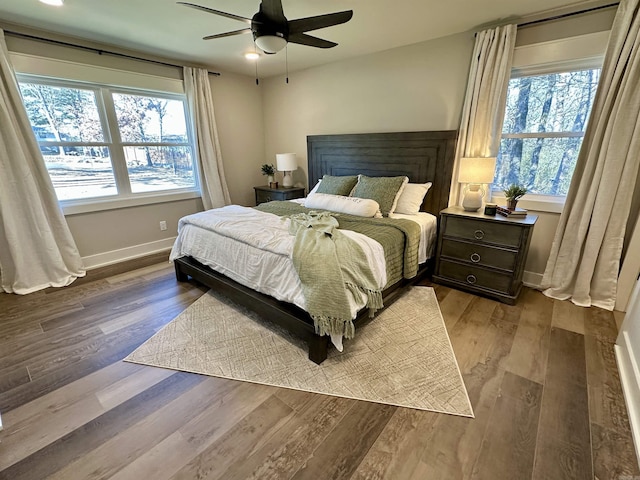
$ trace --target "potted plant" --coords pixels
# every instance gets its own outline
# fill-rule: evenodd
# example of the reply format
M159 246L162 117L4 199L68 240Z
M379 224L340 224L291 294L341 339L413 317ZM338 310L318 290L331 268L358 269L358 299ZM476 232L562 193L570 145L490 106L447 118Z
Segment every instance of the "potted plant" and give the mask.
M268 183L266 184L270 185L274 182L275 168L273 164L264 164L261 166L261 170L263 175L267 175L268 179Z
M522 196L526 194L527 188L521 185L515 184L511 184L509 187L503 190L507 201L507 208L511 210L515 210L518 201Z

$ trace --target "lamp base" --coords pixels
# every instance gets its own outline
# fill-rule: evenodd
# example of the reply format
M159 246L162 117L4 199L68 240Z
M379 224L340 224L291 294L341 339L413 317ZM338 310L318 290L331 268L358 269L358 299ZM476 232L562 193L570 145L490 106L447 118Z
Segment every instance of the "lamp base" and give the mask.
M482 200L485 192L479 185L475 184L470 184L465 190L464 197L462 202L462 206L466 212L467 211L474 212L479 210L482 205Z
M283 176L282 186L285 187L292 187L293 185L293 179L290 171L286 171Z

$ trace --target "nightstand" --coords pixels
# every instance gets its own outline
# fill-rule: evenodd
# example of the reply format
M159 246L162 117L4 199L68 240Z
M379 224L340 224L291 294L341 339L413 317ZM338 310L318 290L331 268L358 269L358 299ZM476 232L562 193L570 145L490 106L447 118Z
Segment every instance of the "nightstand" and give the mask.
M285 187L271 188L267 186L254 186L255 194L255 199L256 205L267 202L277 200L289 200L304 197L305 190L304 187Z
M537 216L529 214L523 218L506 217L499 215L487 216L481 212L467 212L461 207L451 207L440 211L440 227L438 239L436 266L433 278L435 282L491 297L509 304L515 304L521 289L523 272L532 233Z

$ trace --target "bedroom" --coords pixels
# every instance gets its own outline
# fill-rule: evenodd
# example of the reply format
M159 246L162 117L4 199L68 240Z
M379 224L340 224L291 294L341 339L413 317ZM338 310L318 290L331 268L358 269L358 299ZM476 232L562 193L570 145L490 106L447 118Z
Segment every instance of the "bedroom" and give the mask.
M227 179L233 203L253 205L253 186L265 183L258 167L281 151L306 152L305 137L309 134L458 129L474 35L466 32L322 66L290 74L290 83L286 85L282 76L263 79L257 89L251 73L243 75L225 72L212 80L212 85ZM202 208L196 198L158 205L135 206L124 209L69 215L67 221L87 266L100 266L122 258L132 257L169 248L175 236L178 218ZM542 274L559 214L542 212L536 227L526 270L534 276ZM95 56L87 52L61 52L63 49L7 36L10 50L25 53L40 53L45 49L57 50L57 55L75 62L90 61ZM102 55L101 60L114 67L136 63ZM175 75L172 69L136 65L135 69ZM113 235L113 227L116 223L127 235ZM158 230L158 221L167 220L168 231ZM305 181L302 167L295 175L296 182Z

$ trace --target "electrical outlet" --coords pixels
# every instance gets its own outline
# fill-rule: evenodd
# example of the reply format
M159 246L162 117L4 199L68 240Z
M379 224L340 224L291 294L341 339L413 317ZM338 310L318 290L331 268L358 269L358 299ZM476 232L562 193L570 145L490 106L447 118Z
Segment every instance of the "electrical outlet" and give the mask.
M167 222L163 220L164 221L160 221L159 224L160 230L163 231L167 230Z

